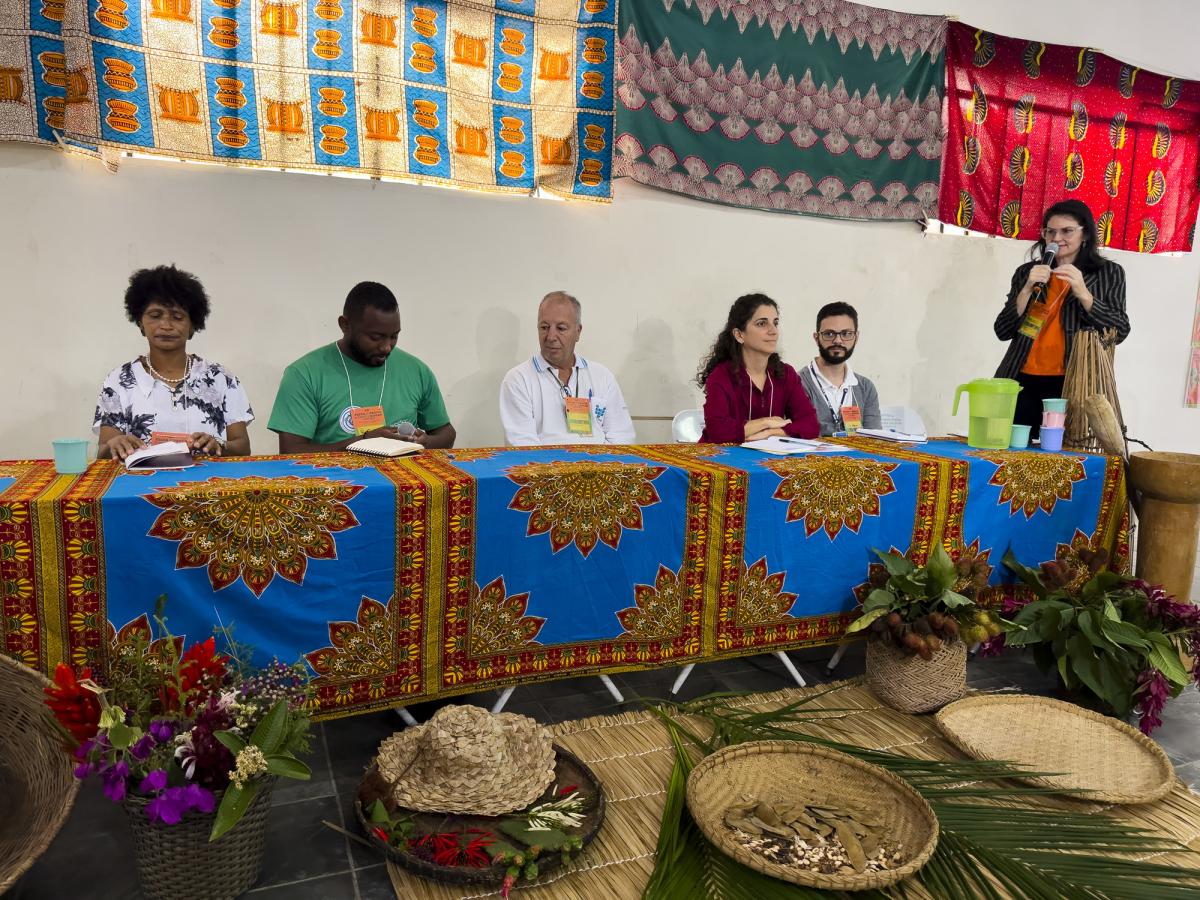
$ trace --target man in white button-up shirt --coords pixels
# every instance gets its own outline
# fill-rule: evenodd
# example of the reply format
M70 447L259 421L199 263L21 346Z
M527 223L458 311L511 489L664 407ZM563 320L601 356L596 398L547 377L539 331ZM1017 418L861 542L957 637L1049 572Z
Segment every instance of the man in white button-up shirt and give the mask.
M580 302L561 290L546 295L539 304L538 321L540 353L512 368L503 379L499 397L500 415L508 444L516 446L580 443L632 444L636 438L634 427L618 383L610 370L596 362L577 356L574 350L582 331Z

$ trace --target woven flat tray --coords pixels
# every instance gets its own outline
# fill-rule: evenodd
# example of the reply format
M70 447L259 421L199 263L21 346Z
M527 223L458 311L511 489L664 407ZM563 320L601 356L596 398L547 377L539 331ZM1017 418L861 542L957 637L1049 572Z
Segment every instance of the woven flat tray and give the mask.
M840 752L796 741L756 741L730 746L707 757L695 766L687 782L687 804L695 821L707 838L723 853L753 869L788 882L822 889L851 891L885 887L898 882L922 868L937 847L939 824L931 807L910 785L888 771ZM893 869L849 875L825 874L774 862L738 842L724 822L725 811L742 796L771 797L794 802L866 810L884 822L887 832L885 840L903 844L904 863Z
M945 707L935 715L936 722L948 739L965 753L974 758L1011 761L1035 772L1064 773L1018 780L1041 787L1072 791L1089 791L1084 799L1115 804L1149 803L1164 797L1173 788L1174 772L1171 763L1159 745L1122 721L1060 701L1043 697L1014 694L990 694L964 698Z

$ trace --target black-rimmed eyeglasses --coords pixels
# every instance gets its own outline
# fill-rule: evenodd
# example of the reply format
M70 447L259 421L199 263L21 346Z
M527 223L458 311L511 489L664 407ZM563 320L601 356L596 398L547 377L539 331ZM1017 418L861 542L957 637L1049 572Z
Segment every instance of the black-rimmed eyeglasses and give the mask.
M831 342L836 339L840 339L844 342L848 342L854 339L857 335L857 330L844 330L840 331L828 330L819 331L820 338L827 342Z

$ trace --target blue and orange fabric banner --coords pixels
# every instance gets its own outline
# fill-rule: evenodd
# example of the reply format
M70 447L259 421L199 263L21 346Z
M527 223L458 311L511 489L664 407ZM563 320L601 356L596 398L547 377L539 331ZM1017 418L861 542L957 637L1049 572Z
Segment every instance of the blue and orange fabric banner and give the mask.
M1030 565L1104 547L1120 564L1127 554L1124 475L1119 458L1034 451L973 451L951 440L908 447L852 437L845 453L774 458L735 446L683 445L433 451L402 460L376 461L347 454L206 461L190 469L133 475L111 461L94 463L83 476L56 476L50 461L0 462L0 645L7 654L47 672L59 661L103 672L109 655L150 628L156 599L164 593L171 632L196 641L223 624L267 659L304 660L314 677L319 715L337 716L532 680L695 662L835 642L852 619L878 561L871 549L896 550L922 562L939 541L957 559L982 560L990 569L990 602L1018 591L999 561L1007 548Z
M18 15L0 21L0 140L67 141L164 156L250 166L399 177L481 190L527 194L539 189L582 199L609 201L613 131L616 0L239 0L28 0L8 4Z

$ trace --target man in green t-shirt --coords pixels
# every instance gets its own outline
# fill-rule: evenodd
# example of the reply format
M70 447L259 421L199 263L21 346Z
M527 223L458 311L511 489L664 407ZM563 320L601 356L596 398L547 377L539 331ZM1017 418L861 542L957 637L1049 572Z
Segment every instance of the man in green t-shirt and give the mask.
M286 367L267 427L278 434L280 454L340 451L361 437L390 437L415 442L429 448L452 448L456 436L434 375L425 363L396 347L401 324L396 298L385 285L362 281L349 292L338 322L343 338L312 351Z

